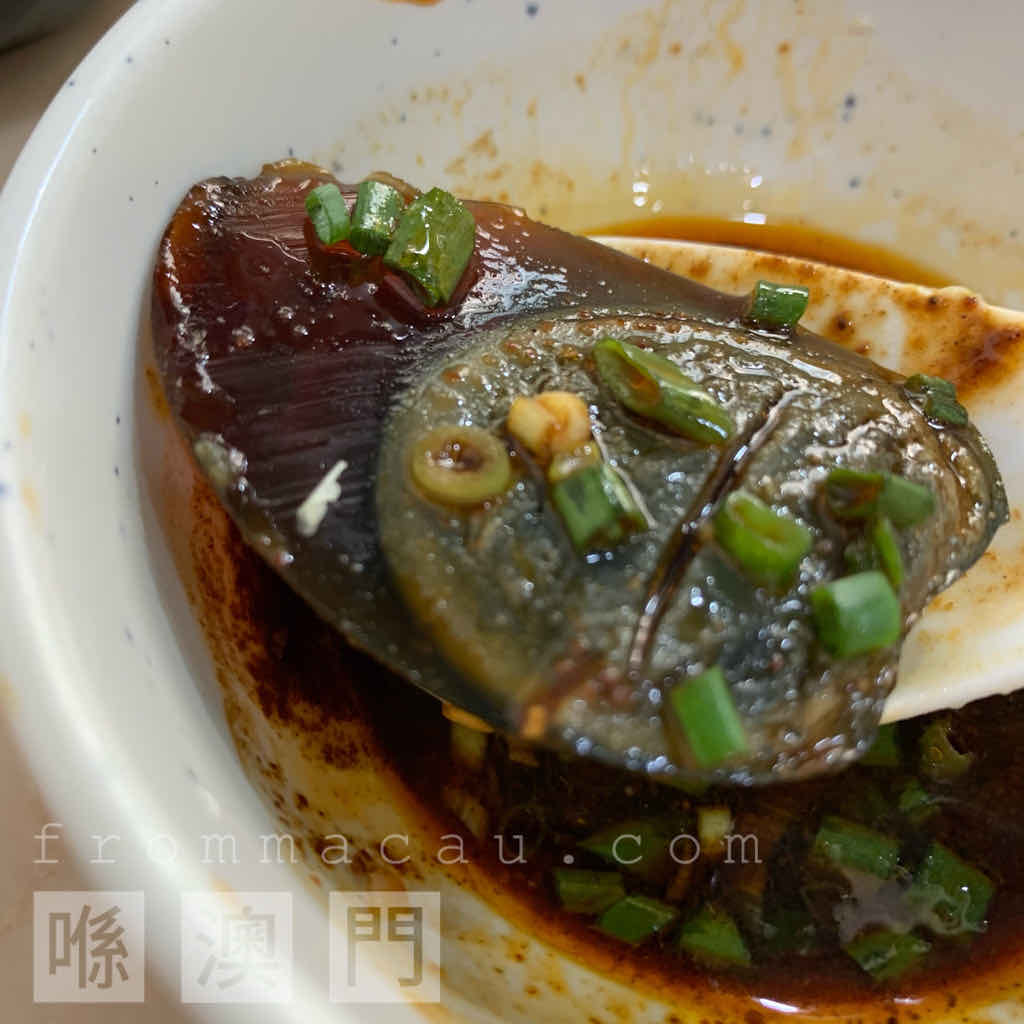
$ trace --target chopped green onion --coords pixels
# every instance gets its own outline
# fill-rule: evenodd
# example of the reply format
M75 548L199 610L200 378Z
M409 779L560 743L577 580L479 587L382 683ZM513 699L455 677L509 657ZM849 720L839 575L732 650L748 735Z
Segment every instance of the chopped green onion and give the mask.
M905 391L925 396L924 413L929 419L954 426L963 426L967 424L969 417L966 409L958 401L954 384L945 379L923 374L915 374L904 382Z
M936 813L938 809L939 798L927 792L918 780L913 779L903 788L898 799L897 809L915 824L921 824Z
M715 539L740 565L756 583L782 590L791 583L800 562L810 549L813 536L808 528L790 516L776 511L755 496L742 491L735 491L729 495L714 515Z
M969 415L967 409L957 401L938 396L929 396L926 400L924 406L924 413L931 420L953 426L966 426L969 421Z
M925 519L934 512L935 498L930 488L889 473L862 471L838 466L830 471L825 482L825 497L830 510L835 518L845 521L870 519L875 516L887 516L895 526L902 527L913 525Z
M699 961L713 965L726 964L745 967L751 964L750 953L733 918L723 910L708 903L682 926L678 940L679 949Z
M512 479L511 464L505 447L495 436L480 428L470 426L448 425L431 430L413 445L410 462L412 478L427 497L436 502L458 505L475 505L496 497L507 491Z
M388 247L406 202L403 197L394 187L378 181L366 180L359 185L351 223L350 241L354 248L365 254L374 256L383 254Z
M905 390L916 393L932 394L956 400L956 387L952 382L940 377L919 373L908 377L904 383Z
M731 418L724 408L703 391L670 360L653 352L606 336L596 343L593 351L599 375L616 399L632 411L649 418L692 440L709 444L721 444L729 438L735 429Z
M625 898L626 894L621 875L615 872L607 872L578 869L560 868L553 872L557 894L563 907L571 912L594 915L601 914L611 906Z
M871 528L871 539L873 548L877 553L879 564L892 585L896 590L901 586L904 578L904 566L897 536L889 519L882 517L875 521Z
M932 842L914 879L908 897L914 905L930 911L929 927L938 933L950 935L982 931L989 905L995 891L995 885L981 870L963 860L952 851L938 842Z
M762 923L764 944L761 948L770 955L775 956L789 954L806 955L816 947L816 927L812 916L805 906L783 906L775 909L773 913L765 917Z
M639 945L671 925L678 918L678 909L660 901L639 895L631 895L613 905L604 912L597 922L597 927L608 935L634 945Z
M824 647L835 657L847 658L886 648L897 642L900 635L902 620L900 604L886 576L877 571L868 571L823 584L811 592L810 599L812 611L819 638Z
M716 665L671 690L668 703L681 726L696 761L703 768L714 767L748 750L748 742L744 728L721 668Z
M893 474L885 473L883 487L878 499L877 515L886 517L897 527L901 528L917 524L933 514L935 506L935 497L930 488Z
M750 297L745 319L771 327L794 327L806 311L809 298L809 290L802 287L781 285L762 280L756 283Z
M931 949L930 943L909 933L903 933L886 930L871 931L845 945L843 950L877 981L894 980L919 964Z
M422 288L431 306L442 305L451 299L469 263L475 244L475 221L469 210L450 193L434 188L412 201L401 215L393 237L384 255L384 263L410 277Z
M889 723L879 727L873 745L861 759L860 763L867 766L893 768L901 766L903 757L898 738L898 727L896 723Z
M883 879L890 877L899 859L900 847L899 841L867 827L835 816L829 816L824 819L813 844L812 854L819 859L833 862L843 867L871 874Z
M943 782L951 782L963 776L970 768L974 759L974 754L961 752L955 748L950 737L951 723L949 718L941 718L932 722L921 735L920 744L920 771L928 778Z
M646 517L619 473L607 463L602 461L596 464L586 465L551 485L551 499L563 520L570 538L577 550L583 552L597 548L607 548L621 542L629 533L646 529L648 525Z
M630 874L653 884L663 883L671 873L674 863L671 856L671 843L678 830L664 819L624 821L603 828L581 842L579 848L599 857L608 863Z
M305 207L318 238L325 246L348 239L350 231L350 216L346 201L335 183L325 183L312 189L305 197Z
M837 520L863 520L873 515L884 483L883 473L862 471L843 467L831 469L824 484L825 499L830 511Z

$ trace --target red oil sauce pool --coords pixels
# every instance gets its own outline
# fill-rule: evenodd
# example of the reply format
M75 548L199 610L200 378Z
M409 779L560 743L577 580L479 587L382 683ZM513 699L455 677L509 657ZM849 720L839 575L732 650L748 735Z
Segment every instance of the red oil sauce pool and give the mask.
M955 283L946 276L927 266L882 246L855 240L815 227L789 222L746 223L738 220L692 216L664 215L614 223L594 228L589 234L658 238L730 245L822 262L903 282L910 282L937 288Z

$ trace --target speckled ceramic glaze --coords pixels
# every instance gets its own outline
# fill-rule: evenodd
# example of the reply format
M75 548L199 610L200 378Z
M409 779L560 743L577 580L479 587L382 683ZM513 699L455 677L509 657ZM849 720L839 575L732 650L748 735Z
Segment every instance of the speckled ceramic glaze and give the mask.
M225 630L211 659L219 618L208 596L234 594L221 521L197 492L146 382L148 286L157 237L188 185L211 174L254 174L264 161L293 154L318 160L352 181L377 168L481 197L515 200L536 216L577 230L657 212L797 218L896 248L1006 305L1024 306L1021 195L1024 143L1018 50L1024 12L996 0L974 5L895 3L694 2L444 0L436 5L362 0L309 0L285 5L239 0L146 0L136 5L65 84L35 133L0 198L0 616L0 688L11 723L83 863L96 859L95 835L118 835L114 863L89 865L97 889L146 890L150 966L168 988L177 989L179 895L189 889L292 891L294 900L295 993L289 1006L260 1008L260 1020L419 1019L410 1007L352 1010L327 1000L325 889L352 886L434 886L444 896L446 1010L427 1008L437 1020L701 1020L712 1012L646 979L605 980L545 944L545 926L512 907L500 919L482 873L443 870L425 857L399 876L385 869L326 870L314 844L328 825L365 846L396 830L421 838L424 852L437 837L356 725L326 724L299 705L280 715L260 701L242 637ZM1019 436L1021 412L1002 394L980 424L995 441ZM262 836L277 829L300 838L297 865L264 863ZM203 835L234 834L238 861L204 858ZM205 580L187 572L196 522L208 542ZM1006 672L1014 671L1019 622L1005 627ZM349 745L345 761L325 759L324 742ZM724 1000L712 1014L743 1017L743 1006ZM1021 475L1003 463L1014 504ZM1024 1019L1011 1004L1004 1019Z

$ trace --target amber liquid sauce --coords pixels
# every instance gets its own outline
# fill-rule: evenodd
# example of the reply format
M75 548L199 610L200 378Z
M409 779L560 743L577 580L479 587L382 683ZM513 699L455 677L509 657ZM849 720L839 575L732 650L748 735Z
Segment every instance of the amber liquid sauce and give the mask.
M614 223L595 228L587 234L668 239L736 246L826 263L899 281L934 287L945 287L955 282L936 270L880 245L855 240L815 227L789 222L746 223L738 220L693 216L664 215Z

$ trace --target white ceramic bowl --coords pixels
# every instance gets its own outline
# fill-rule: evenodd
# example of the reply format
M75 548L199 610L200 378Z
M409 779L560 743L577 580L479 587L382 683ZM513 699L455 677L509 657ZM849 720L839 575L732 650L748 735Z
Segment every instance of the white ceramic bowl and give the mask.
M297 970L293 1003L259 1019L349 1019L326 997L326 927L321 899L289 867L261 864L260 835L272 830L272 819L239 764L204 641L193 619L141 469L138 328L148 315L148 283L157 237L187 186L206 175L254 173L263 161L294 153L327 164L351 181L376 168L475 195L513 199L536 215L579 230L652 211L798 219L894 247L1008 305L1024 305L1020 174L1024 171L1024 123L1019 56L1024 10L992 0L970 6L897 0L811 5L790 0L614 2L448 0L435 6L367 0L307 0L291 4L237 0L149 0L135 5L64 85L23 153L0 199L0 538L2 545L0 674L10 684L12 725L83 862L95 857L94 835L118 834L116 864L90 866L97 888L146 890L151 965L168 988L178 988L178 902L184 889L293 890ZM622 996L567 965L568 988L525 1006L509 981L457 987L453 1000L468 1017L537 1020L608 1014ZM200 836L220 832L237 836L239 863L203 864ZM401 1019L411 1010L354 1012L351 1019ZM636 1020L664 1012L654 1002L632 1008ZM491 912L479 911L480 929L501 931Z

